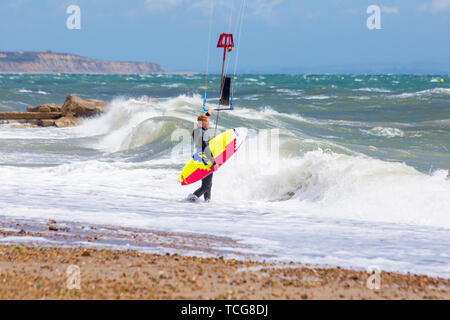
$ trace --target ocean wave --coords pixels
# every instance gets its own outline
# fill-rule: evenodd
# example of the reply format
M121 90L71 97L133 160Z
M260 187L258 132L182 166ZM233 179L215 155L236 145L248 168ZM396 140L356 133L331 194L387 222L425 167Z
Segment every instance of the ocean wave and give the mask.
M426 126L435 127L450 128L450 119L440 119L438 120L425 121L418 123L417 123L413 126Z
M348 96L349 99L362 100L370 100L371 98L367 96Z
M264 96L261 94L250 94L252 95L248 95L240 97L234 98L234 100L243 100L258 101L260 97Z
M383 127L376 127L369 130L367 130L361 129L361 131L370 135L382 137L392 138L397 137L403 137L405 133L401 130L397 128Z
M160 101L156 101L146 97L135 99L118 98L112 101L108 111L100 117L84 120L79 127L70 128L77 138L95 137L94 141L85 146L105 152L113 153L142 147L148 145L159 144L159 149L174 147L170 137L179 128L190 130L195 125L198 109L202 102L200 95L190 96L181 95L176 98ZM285 124L287 120L316 125L346 125L350 123L328 120L321 120L306 118L298 114L283 113L268 107L258 110L240 107L229 113L224 113L221 119L227 123L227 127L249 126L261 129L277 128L288 132L293 129ZM360 126L360 124L351 122L351 125ZM323 142L315 142L314 145L321 145ZM219 125L218 130L224 129ZM332 145L331 141L328 146Z
M44 95L49 95L49 93L42 90L35 91L29 90L23 88L18 91L21 93L32 93Z
M183 84L177 83L172 83L170 84L164 84L160 85L163 87L172 88L177 88L181 86Z
M162 101L158 101L145 96L137 99L117 98L111 102L107 112L102 116L92 119L85 120L80 126L73 128L78 137L87 137L98 136L99 140L88 146L102 151L111 152L121 151L140 147L154 142L160 139L170 139L171 133L177 129L183 122L188 123L195 123L197 114L194 110L202 103L199 95L191 97L181 95L179 97ZM171 145L166 141L167 146Z
M335 98L330 96L324 95L315 95L313 96L306 96L302 97L303 99L310 100L323 100Z
M276 120L279 119L287 119L310 124L322 126L329 126L331 125L338 126L361 127L368 128L382 125L382 123L372 122L353 121L349 120L319 119L309 117L305 117L296 113L282 113L277 111L270 107L266 107L260 110L249 109L242 107L233 111L233 116L238 116L242 118L253 120L262 120L268 123L277 125L280 127L284 128L284 122ZM401 127L410 127L414 125L406 123L395 122L389 124Z
M405 93L389 96L392 98L406 98L417 97L435 95L450 95L450 88L436 88L432 89L429 89L416 92L412 93Z
M371 92L384 93L388 93L392 92L391 90L378 88L361 88L357 89L353 89L352 91L356 91Z
M300 89L276 89L275 91L279 93L281 93L290 96L300 96L304 91Z

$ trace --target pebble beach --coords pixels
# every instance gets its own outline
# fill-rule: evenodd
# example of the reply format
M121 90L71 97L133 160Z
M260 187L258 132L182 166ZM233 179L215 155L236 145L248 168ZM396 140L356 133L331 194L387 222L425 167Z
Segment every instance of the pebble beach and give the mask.
M214 246L215 242L229 241L225 238L212 238L183 234L124 229L99 230L92 226L84 226L79 229L87 231L74 234L72 229L53 220L37 225L24 223L2 224L0 230L1 237L14 243L0 246L0 299L202 299L274 299L278 300L337 299L450 299L450 279L412 274L403 274L381 271L376 275L363 270L354 270L337 267L316 266L299 262L278 263L253 260L236 247L238 259L226 259L217 251L204 252L207 257L183 255L175 252L196 248L203 242L205 248ZM154 250L174 252L163 254L146 253L134 250L108 250L105 239L111 242L144 243L153 242ZM74 247L79 239L87 240L91 247ZM113 231L119 235L114 240L110 237ZM372 276L378 276L378 284Z

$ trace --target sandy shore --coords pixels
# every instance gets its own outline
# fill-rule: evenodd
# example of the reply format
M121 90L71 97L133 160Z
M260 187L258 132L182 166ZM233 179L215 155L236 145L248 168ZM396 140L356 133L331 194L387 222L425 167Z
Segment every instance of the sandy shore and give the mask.
M161 255L140 253L135 251L124 251L64 248L30 247L22 245L0 246L0 299L7 299L450 299L450 280L417 275L405 275L381 272L381 286L379 290L372 290L367 288L368 273L336 268L323 268L301 267L291 264L271 264L248 261L226 260L219 258L209 258L189 257L177 255ZM79 279L74 272L67 273L69 266L74 270L79 270ZM80 282L77 290L77 278Z

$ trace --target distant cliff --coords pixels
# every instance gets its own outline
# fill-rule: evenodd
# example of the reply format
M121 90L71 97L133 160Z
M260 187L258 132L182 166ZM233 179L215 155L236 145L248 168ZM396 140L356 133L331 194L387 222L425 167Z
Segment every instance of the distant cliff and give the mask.
M159 72L164 72L160 65L154 63L138 62L114 62L92 59L71 54L47 52L0 52L0 73L31 73L35 74L54 73L85 74L145 74Z

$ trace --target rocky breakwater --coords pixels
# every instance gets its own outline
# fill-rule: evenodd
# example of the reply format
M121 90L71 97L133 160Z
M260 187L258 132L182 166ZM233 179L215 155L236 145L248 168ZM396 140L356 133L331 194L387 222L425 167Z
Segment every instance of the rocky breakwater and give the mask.
M46 127L55 126L59 128L73 126L77 125L80 118L85 118L95 116L104 113L108 107L108 103L100 100L90 99L83 99L72 94L68 95L64 103L59 105L54 103L43 104L35 107L28 107L26 112L4 112L0 113L0 120L6 121L8 123L20 123L24 124L23 126L36 126Z

